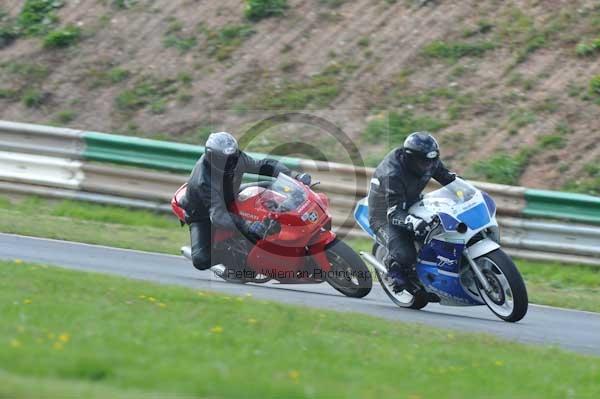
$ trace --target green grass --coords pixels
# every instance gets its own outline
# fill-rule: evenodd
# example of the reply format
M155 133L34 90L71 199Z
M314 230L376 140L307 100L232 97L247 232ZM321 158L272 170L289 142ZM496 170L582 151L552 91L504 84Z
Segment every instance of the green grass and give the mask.
M67 124L71 122L77 117L77 113L75 111L71 110L64 110L59 112L54 116L53 121L54 123L61 124Z
M250 100L247 105L252 108L256 109L271 110L301 110L310 107L314 108L325 107L338 96L341 90L342 81L339 77L333 74L323 73L302 81L287 81L278 86L272 86L264 89Z
M179 34L170 34L164 37L163 43L165 47L170 48L175 48L181 52L182 54L187 52L196 46L198 40L193 36L186 36Z
M559 134L549 134L551 135L546 135L538 138L538 142L541 147L545 149L555 149L562 148L565 142L565 138Z
M167 97L177 93L178 89L177 84L177 80L165 78L158 78L151 76L145 76L138 80L135 84L133 88L127 89L118 94L115 100L116 107L122 111L135 111L143 108L150 105L153 110L157 109L159 104L164 103Z
M36 89L30 88L24 91L21 99L24 105L30 108L38 108L44 103L46 95L40 91Z
M587 42L580 42L576 47L576 53L578 56L585 57L594 55L600 52L600 37Z
M492 50L496 47L494 43L486 41L470 43L472 42L448 42L439 40L427 44L422 50L422 54L428 57L445 59L455 61L464 57L481 57L488 51Z
M51 72L47 66L37 63L17 62L12 61L8 62L2 63L1 67L8 73L12 75L30 83L41 83L49 76Z
M55 11L63 5L63 1L43 0L26 0L20 13L17 19L17 25L19 29L24 35L31 36L40 36L45 34L55 27L58 21L58 18Z
M89 88L93 89L101 87L108 87L124 81L130 78L132 75L131 71L120 67L115 67L105 70L93 68L86 72L88 83Z
M403 111L402 113L392 112L381 114L369 123L362 134L362 138L370 143L384 143L391 147L401 145L406 137L411 133L415 131L426 131L435 132L445 127L447 123L427 115L416 115L409 111Z
M479 160L474 162L469 173L473 177L496 183L512 185L518 184L520 177L528 163L530 158L536 151L529 149L524 149L513 155L506 153L500 153L490 158Z
M115 247L173 254L179 254L179 248L189 242L189 235L187 227L181 227L174 216L110 206L106 206L70 201L52 201L31 197L24 200L11 200L0 196L0 231L10 233L90 243ZM531 302L600 312L600 268L537 262L516 261L527 280ZM372 242L365 239L346 240L357 251L371 251ZM35 223L29 223L30 215L36 213Z
M600 75L596 75L590 80L589 87L589 91L591 96L595 99L596 103L600 105Z
M538 262L518 260L516 262L527 284L530 301L537 303L554 306L600 312L600 268L571 265L563 265L556 263L547 263L542 265Z
M208 55L215 58L219 61L223 61L229 59L235 50L236 50L241 46L243 42L255 34L255 30L250 25L242 24L237 25L226 25L217 30L210 29L202 25L200 26L200 30L206 35L206 48Z
M577 179L571 181L564 186L565 190L583 193L593 195L600 196L600 167L597 162L595 163L586 164L583 169L583 174Z
M288 7L287 0L245 0L244 16L251 21L259 21L259 20L275 16L281 16Z
M191 397L248 398L281 397L344 397L461 398L466 391L473 398L525 397L530 398L596 398L599 394L600 359L564 352L558 349L530 347L500 340L490 336L452 332L419 325L392 322L362 315L324 311L254 300L246 296L232 297L188 289L133 281L126 279L14 262L0 262L0 308L3 316L0 322L0 396L20 398L38 396L41 391L57 398L87 390L97 397L127 397L153 394L162 398L175 394Z
M77 43L81 38L81 29L78 27L73 25L69 25L64 28L54 30L48 33L44 38L43 44L45 48L52 48L56 49L69 47Z
M133 249L174 254L178 254L180 246L189 242L189 234L186 227L181 228L176 218L170 215L159 215L152 212L109 206L94 205L85 203L66 201L54 202L31 197L23 201L8 201L5 197L0 202L0 232L11 233L75 241ZM29 223L31 213L36 215L36 223Z
M8 46L14 42L20 35L20 31L18 27L10 16L0 7L0 49Z

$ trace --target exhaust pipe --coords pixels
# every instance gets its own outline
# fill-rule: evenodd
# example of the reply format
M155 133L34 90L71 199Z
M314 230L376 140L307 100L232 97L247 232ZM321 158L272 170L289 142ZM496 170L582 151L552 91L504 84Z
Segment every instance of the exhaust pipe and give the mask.
M191 261L192 260L191 251L191 247L187 246L183 246L182 248L181 246L181 255L187 259Z
M388 271L386 267L381 263L372 255L369 253L362 251L360 251L360 256L365 260L374 268L380 273L385 275Z

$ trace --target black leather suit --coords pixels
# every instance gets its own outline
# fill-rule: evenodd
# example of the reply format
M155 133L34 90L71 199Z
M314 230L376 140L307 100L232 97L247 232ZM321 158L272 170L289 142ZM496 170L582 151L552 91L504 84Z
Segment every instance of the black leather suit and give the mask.
M227 207L235 198L239 190L244 173L258 174L275 177L280 173L291 175L291 171L282 163L272 159L256 160L241 151L236 162L230 162L220 169L210 164L204 155L197 162L188 181L186 195L182 202L183 207L188 215L187 220L190 226L191 248L193 264L198 270L204 270L212 266L211 258L212 226L233 230L237 229L245 234L248 223L237 215L230 213Z
M386 155L377 167L371 181L368 199L370 226L377 236L379 241L389 249L389 256L385 263L393 261L404 267L411 267L416 262L416 252L414 244L414 237L407 225L392 225L389 221L391 217L404 220L408 214L408 209L421 198L421 193L431 178L446 186L454 180L456 175L452 173L438 160L430 172L420 176L412 172L407 164L407 160L402 148L397 148Z

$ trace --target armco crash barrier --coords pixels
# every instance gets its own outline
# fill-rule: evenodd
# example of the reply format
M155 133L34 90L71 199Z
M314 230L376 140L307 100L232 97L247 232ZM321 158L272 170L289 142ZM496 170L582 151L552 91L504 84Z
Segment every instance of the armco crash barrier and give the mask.
M3 165L0 175L0 191L23 193L31 192L56 198L69 198L168 211L166 204L171 194L186 178L205 148L199 146L109 134L4 121L0 121L0 159ZM600 198L587 195L538 190L488 183L475 183L479 188L488 192L496 199L506 246L523 257L560 260L594 264L600 264L600 256L594 248L600 247ZM374 169L341 164L288 157L275 157L292 169L307 171L322 183L316 189L327 193L331 200L334 222L340 231L347 231L352 235L361 235L360 231L354 228L351 212L356 201L367 194L368 184ZM261 159L265 154L250 153Z

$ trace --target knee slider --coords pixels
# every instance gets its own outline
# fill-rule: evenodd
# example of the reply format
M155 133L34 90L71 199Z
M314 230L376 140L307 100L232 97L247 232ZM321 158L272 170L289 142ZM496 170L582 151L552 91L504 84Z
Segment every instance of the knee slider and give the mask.
M201 252L197 253L193 253L192 255L192 259L193 265L196 269L201 270L205 270L211 267L211 262L210 255L207 255Z

